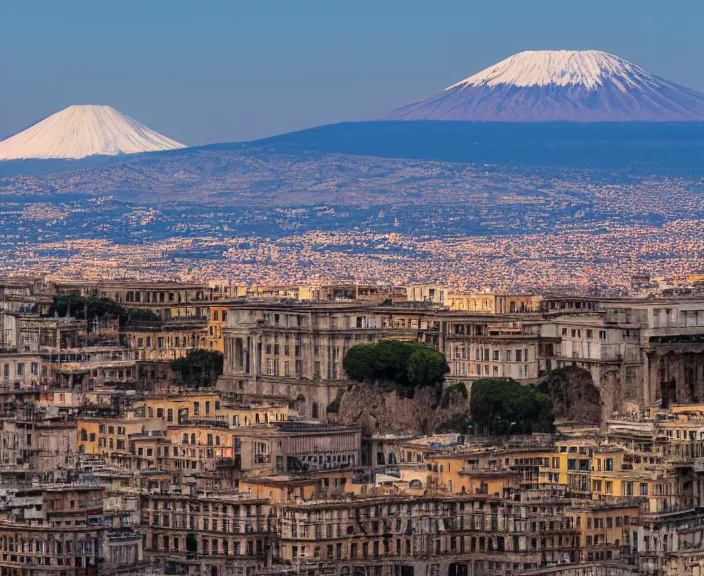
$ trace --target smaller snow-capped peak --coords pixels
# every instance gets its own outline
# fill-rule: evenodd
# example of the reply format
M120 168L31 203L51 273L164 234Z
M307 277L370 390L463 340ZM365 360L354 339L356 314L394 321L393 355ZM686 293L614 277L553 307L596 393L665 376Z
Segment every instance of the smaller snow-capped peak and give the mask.
M23 131L0 142L0 160L36 158L41 159L53 158L78 159L94 155L116 155L179 149L185 146L153 130L141 123L109 106L95 105L72 105L40 121Z
M625 91L629 88L641 88L645 85L659 85L657 78L638 66L620 57L599 50L545 50L543 51L524 51L509 57L502 61L447 88L446 90L469 87L485 86L512 85L521 87L554 85L559 86L579 85L594 91L608 79L616 84L620 90Z

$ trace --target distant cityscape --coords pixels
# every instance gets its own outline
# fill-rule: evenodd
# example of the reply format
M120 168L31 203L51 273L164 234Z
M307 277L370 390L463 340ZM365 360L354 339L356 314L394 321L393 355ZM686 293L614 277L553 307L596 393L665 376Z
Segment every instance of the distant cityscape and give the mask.
M666 284L684 283L690 275L702 273L704 239L702 195L696 182L659 177L634 184L584 183L512 176L508 191L499 195L495 190L506 176L501 172L488 176L472 176L469 180L477 191L452 192L426 191L412 201L386 197L347 204L352 194L343 192L336 203L245 208L229 201L224 206L208 199L201 203L129 202L110 196L57 196L43 200L9 195L0 206L2 271L6 273L49 274L64 278L107 278L213 280L226 277L241 283L380 282L387 284L438 283L457 289L494 288L520 290L550 290L561 286L572 290L623 291L634 274L646 273Z

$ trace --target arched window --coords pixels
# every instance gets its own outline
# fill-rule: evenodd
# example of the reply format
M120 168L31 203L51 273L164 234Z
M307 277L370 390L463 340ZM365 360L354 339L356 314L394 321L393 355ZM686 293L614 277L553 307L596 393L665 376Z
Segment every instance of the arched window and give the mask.
M82 428L81 433L81 441L87 441L88 439L88 435L86 430Z
M197 434L193 433L191 435L191 444L196 444L196 435Z
M188 444L188 434L186 433L183 434L182 443L184 444Z

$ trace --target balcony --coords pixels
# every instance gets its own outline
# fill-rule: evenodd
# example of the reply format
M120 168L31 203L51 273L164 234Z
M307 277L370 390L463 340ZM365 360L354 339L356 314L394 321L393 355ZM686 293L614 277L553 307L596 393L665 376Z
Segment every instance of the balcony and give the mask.
M129 320L120 331L161 331L173 329L188 328L207 328L208 320L207 316L190 316L188 317L178 317L162 320Z
M270 454L255 454L254 459L254 463L257 464L271 464L272 459Z

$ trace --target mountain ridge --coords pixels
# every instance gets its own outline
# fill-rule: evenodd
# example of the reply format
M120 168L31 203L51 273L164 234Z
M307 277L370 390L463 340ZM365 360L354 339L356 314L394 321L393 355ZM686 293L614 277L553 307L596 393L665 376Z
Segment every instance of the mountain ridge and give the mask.
M0 160L41 159L79 159L99 155L111 156L186 148L183 144L166 137L134 119L109 106L91 105L72 105L39 121L28 128L0 142Z

